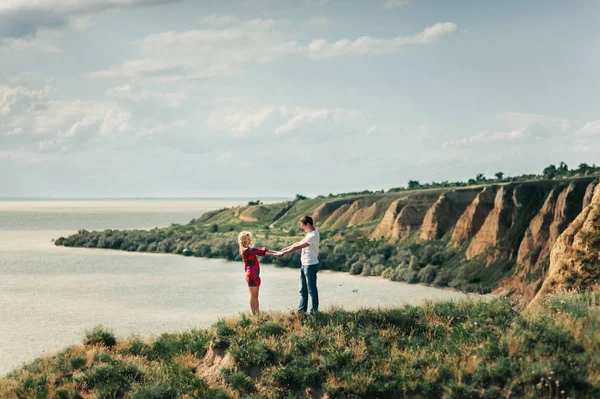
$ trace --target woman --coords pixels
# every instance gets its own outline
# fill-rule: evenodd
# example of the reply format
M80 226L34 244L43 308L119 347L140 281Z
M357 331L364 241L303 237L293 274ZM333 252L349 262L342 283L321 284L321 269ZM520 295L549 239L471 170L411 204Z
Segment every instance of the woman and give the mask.
M271 251L265 248L256 248L252 247L253 238L251 233L247 231L244 231L239 234L238 239L240 253L244 264L246 280L248 284L250 296L249 304L253 315L259 314L259 303L258 298L261 281L260 276L260 265L256 256L275 255L279 254L275 251Z

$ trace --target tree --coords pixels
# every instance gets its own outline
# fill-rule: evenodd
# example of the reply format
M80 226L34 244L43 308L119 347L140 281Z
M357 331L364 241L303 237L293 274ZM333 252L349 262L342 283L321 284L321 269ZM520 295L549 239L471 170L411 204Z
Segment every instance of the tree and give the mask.
M210 230L213 233L217 233L219 231L219 227L218 224L215 223L211 225Z
M419 181L411 180L408 183L408 188L411 189L415 189L421 187L421 183L420 185Z
M556 166L552 164L545 168L544 169L542 173L544 177L548 179L552 179L556 176L557 172Z
M255 200L257 201L250 201L248 202L248 206L262 205L261 204L263 203L259 200Z
M481 182L486 180L486 179L483 173L478 173L476 176L475 180L478 182Z
M497 180L502 181L504 176L504 173L502 172L497 172L495 175L497 179Z
M560 173L561 174L567 174L569 171L568 165L564 162L560 162L558 169L558 170Z
M581 163L578 168L577 172L582 174L585 175L590 174L588 173L592 172L592 168L586 163Z
M306 200L307 198L307 197L300 194L296 194L296 201Z

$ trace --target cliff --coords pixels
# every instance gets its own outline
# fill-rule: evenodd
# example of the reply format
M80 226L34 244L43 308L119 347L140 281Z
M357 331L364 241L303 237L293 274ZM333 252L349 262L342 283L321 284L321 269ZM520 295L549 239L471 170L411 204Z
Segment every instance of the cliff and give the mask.
M195 223L204 226L218 224L220 232L240 228L268 228L272 235L284 234L295 229L299 218L305 215L312 215L317 227L336 243L346 240L346 232L351 231L353 239L362 237L394 244L422 260L415 270L432 264L434 276L445 267L447 275L459 288L468 290L493 289L497 294L508 295L526 302L536 295L549 273L550 255L560 240L559 236L565 232L580 213L595 201L594 193L598 186L598 179L591 177L496 184L477 187L421 190L381 193L383 192L324 197L220 210L202 216ZM388 273L396 279L411 278L411 271ZM334 262L339 257L331 255L329 262ZM449 281L442 273L440 281ZM382 266L399 266L391 263ZM421 279L427 280L423 271Z
M531 305L539 305L546 295L557 292L572 290L600 290L600 186L597 186L590 202L564 232L560 236L552 249L550 257L550 267L541 287Z
M441 238L445 234L454 226L465 210L471 204L481 191L481 189L464 189L462 190L454 190L441 194L437 201L428 211L424 219L420 232L420 240L433 240Z
M494 201L497 190L497 186L489 186L491 187L486 187L480 192L477 195L471 204L466 208L465 212L461 215L456 224L451 239L455 247L459 247L465 242L471 239L478 233L490 212L494 207Z

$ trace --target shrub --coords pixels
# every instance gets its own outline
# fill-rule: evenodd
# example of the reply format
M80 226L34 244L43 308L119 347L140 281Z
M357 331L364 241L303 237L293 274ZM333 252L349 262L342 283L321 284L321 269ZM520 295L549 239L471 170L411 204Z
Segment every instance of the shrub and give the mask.
M374 266L371 271L371 275L376 276L381 276L384 270L384 266L381 264L377 264L379 265Z
M432 265L428 265L422 269L418 272L418 278L421 283L427 284L431 284L435 280L437 273L437 268Z
M117 342L113 330L105 327L101 325L99 325L85 331L84 345L102 345L110 348L115 346Z
M221 374L224 380L235 390L243 394L249 394L255 392L256 390L255 386L252 380L242 372L226 369L222 369Z
M71 358L70 358L69 362L72 369L78 370L83 368L87 363L87 361L85 357L81 356L75 356Z
M145 385L140 387L135 391L133 395L133 399L176 399L180 397L176 389L168 384L169 383L163 381L159 381L154 383L150 385Z
M215 331L215 338L212 343L212 346L217 349L225 349L229 347L231 343L231 339L235 332L230 328L225 320L220 320L214 325Z
M403 280L411 284L415 284L419 282L418 274L416 271L412 270L408 270L404 273L403 278L405 279Z
M84 373L81 380L90 388L97 390L99 398L123 397L126 393L130 391L132 382L141 380L143 373L136 367L131 365L127 365L119 361L115 361L110 364L103 364L93 366Z
M359 261L353 264L352 265L350 269L350 274L354 275L358 275L362 273L363 269L363 263Z
M441 269L437 274L433 282L434 286L444 287L448 286L448 285L452 279L452 275L451 272L445 269Z

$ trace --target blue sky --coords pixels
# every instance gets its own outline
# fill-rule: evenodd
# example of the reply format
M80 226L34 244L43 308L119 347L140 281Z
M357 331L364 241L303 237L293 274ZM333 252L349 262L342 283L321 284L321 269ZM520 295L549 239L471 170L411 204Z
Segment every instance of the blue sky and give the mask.
M68 197L189 196L270 196L311 195L402 186L411 178L423 181L465 180L481 172L491 177L497 171L513 174L540 172L548 163L600 163L600 31L595 20L600 10L600 1L562 1L298 0L176 1L162 0L3 0L0 6L0 196Z

